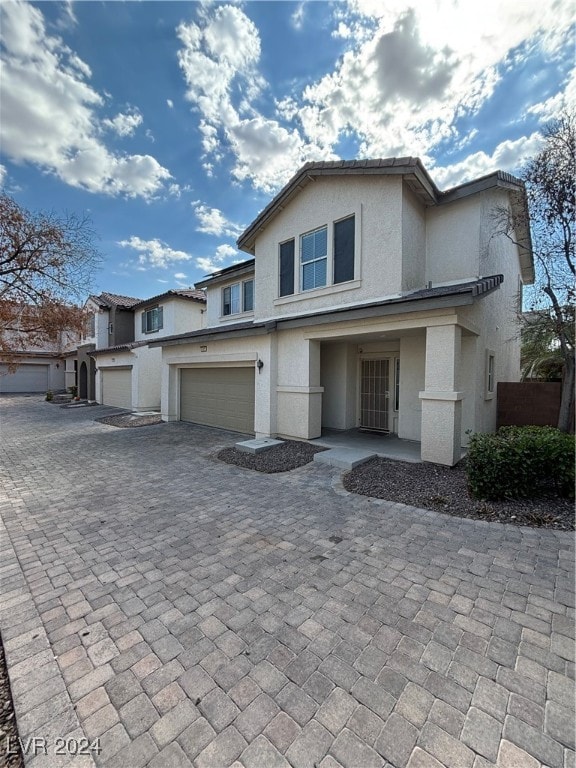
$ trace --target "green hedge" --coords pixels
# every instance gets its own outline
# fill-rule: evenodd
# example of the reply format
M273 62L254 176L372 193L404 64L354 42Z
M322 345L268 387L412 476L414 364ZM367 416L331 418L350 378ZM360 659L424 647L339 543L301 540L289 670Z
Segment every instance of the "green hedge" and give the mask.
M470 491L475 498L488 499L516 498L540 495L551 490L564 497L573 498L575 477L574 462L575 440L573 435L569 435L551 427L503 427L495 434L476 434L472 436L468 450L467 471Z

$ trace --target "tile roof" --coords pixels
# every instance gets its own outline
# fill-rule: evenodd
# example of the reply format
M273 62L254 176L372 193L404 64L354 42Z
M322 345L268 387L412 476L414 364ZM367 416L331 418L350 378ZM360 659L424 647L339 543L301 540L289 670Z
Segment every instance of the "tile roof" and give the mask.
M134 342L130 342L122 344L116 345L110 347L92 350L88 354L92 356L97 355L120 351L129 351L135 348L146 346L148 343L147 339L142 341Z
M386 299L322 310L307 314L288 316L256 322L245 322L219 326L214 326L194 331L162 338L150 343L151 346L166 346L230 334L248 335L251 330L255 333L267 333L284 324L299 324L328 322L341 316L346 319L345 315L352 313L367 313L371 316L378 316L379 311L387 315L398 312L413 311L429 307L418 305L420 301L450 298L469 295L473 299L498 288L505 278L499 274L452 285L423 288L409 293ZM415 304L411 310L407 310L402 305ZM456 304L469 303L457 299ZM396 305L400 305L397 309L389 309Z
M132 306L135 308L146 305L152 302L156 302L161 299L178 298L182 298L203 303L206 303L206 295L203 290L195 289L189 288L191 289L171 289L160 294L146 299L140 299Z
M116 307L131 308L136 304L142 301L141 299L137 298L120 295L107 292L103 292L98 295L90 295L90 298L101 307L106 308Z

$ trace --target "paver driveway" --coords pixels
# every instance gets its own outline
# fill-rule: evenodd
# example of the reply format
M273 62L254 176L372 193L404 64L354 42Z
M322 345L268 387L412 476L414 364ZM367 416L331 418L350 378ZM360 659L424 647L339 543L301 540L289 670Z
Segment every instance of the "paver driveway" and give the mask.
M572 534L468 521L346 494L338 485L338 471L313 464L283 475L268 476L218 463L213 452L236 439L231 434L178 423L123 430L93 422L102 408L62 409L37 398L0 397L2 473L4 484L2 554L3 593L0 615L21 736L45 736L48 755L27 760L34 766L61 764L53 753L58 736L65 751L73 747L72 737L100 738L101 753L94 762L120 768L193 766L368 768L372 766L478 768L493 764L523 768L573 766L574 559ZM74 764L92 764L90 755Z

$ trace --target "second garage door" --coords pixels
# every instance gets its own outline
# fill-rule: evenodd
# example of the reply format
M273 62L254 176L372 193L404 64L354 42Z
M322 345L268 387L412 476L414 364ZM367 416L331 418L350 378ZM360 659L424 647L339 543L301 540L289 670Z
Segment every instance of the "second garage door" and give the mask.
M131 390L131 369L101 369L102 381L102 404L128 409L131 409L132 405Z
M49 366L40 364L21 364L15 372L8 372L8 367L4 365L0 365L0 392L11 393L18 393L45 392L48 390L49 370Z
M254 433L254 414L255 380L253 367L240 367L238 368L198 368L181 370L180 393L180 420L247 433Z

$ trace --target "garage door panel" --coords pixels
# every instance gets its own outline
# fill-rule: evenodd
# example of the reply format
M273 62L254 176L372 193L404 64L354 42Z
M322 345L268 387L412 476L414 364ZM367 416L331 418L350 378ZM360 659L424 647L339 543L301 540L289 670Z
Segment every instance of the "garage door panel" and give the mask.
M250 368L227 368L183 369L181 373L181 399L180 416L181 420L248 433L254 433L254 398L255 392L254 369Z
M102 381L102 403L108 405L126 409L131 409L131 402L132 398L131 387L131 369L126 369L114 370L116 369L107 370L101 369Z
M49 371L49 365L41 364L21 364L15 372L9 373L6 365L0 365L0 392L7 393L44 392L48 391Z

